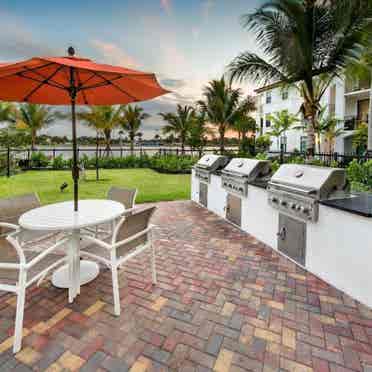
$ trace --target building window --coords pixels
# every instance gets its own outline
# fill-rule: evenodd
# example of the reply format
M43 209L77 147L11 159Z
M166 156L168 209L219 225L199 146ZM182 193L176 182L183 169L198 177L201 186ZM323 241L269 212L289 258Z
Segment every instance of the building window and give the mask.
M266 119L265 124L266 128L271 126L270 115L271 114L267 114L266 117Z
M280 139L280 149L281 149L283 145L283 151L286 152L287 150L287 137L285 136L281 136Z
M301 136L300 141L300 152L304 153L305 151L306 153L307 137L305 136Z
M267 91L266 94L266 104L270 104L272 102L272 98L271 91Z
M289 90L286 88L285 87L282 91L282 100L287 100L289 95Z

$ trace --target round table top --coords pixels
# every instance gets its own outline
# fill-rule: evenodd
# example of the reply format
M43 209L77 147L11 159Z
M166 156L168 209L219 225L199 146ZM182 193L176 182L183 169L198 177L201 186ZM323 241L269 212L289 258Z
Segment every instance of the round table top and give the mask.
M125 209L124 205L118 202L109 200L79 200L79 210L74 212L74 205L73 201L64 202L43 206L29 211L23 214L19 220L19 225L24 228L31 230L50 231L75 230L93 226L112 221L120 216L124 213Z

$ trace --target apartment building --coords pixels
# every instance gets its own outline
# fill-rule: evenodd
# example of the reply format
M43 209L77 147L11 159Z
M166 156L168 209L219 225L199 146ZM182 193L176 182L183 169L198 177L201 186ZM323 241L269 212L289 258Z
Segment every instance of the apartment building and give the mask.
M341 79L337 78L331 84L322 98L321 105L326 108L326 112L339 120L339 125L342 130L341 134L335 139L334 152L349 154L353 153L352 139L359 122L368 122L368 114L370 91L370 81L366 80L359 80ZM284 90L279 84L272 84L256 90L257 98L257 123L259 127L259 133L264 134L270 131L271 124L269 116L284 109L301 119L301 115L299 111L302 103L302 99L298 91L294 86ZM280 150L280 144L283 144L286 151L292 151L296 150L304 151L306 147L306 134L303 130L295 129L288 130L280 139L279 144L274 137L270 150L275 151ZM327 151L324 141L321 140L321 151Z

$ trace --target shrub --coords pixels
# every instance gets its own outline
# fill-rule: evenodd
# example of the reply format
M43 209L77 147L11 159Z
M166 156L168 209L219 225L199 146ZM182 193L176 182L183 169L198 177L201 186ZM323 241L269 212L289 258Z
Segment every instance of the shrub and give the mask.
M355 191L372 191L372 160L362 163L358 163L357 160L353 160L346 169L347 176L349 181L351 185L351 189Z
M41 168L49 166L50 162L49 158L42 152L33 152L31 156L31 162L32 166L37 168Z
M150 168L158 171L164 173L191 173L191 170L194 164L197 162L198 158L190 156L182 156L171 155L167 156L155 156L151 158L151 163Z
M62 169L67 168L68 164L68 161L64 160L63 156L61 155L59 155L53 159L52 164L52 168L55 169Z

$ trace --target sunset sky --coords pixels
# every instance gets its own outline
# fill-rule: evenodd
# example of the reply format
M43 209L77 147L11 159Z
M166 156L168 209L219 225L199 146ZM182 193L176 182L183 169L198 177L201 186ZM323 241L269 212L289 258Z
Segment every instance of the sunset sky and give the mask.
M94 0L87 1L65 0L60 2L39 0L2 0L0 4L0 20L2 28L0 35L0 61L11 61L41 55L64 55L68 46L73 44L78 54L98 61L156 73L162 85L175 93L141 104L151 116L143 125L144 138L152 138L162 124L157 112L173 111L176 103L191 104L200 98L203 86L211 79L220 77L228 63L241 51L255 48L252 36L240 26L240 16L251 11L260 4L260 0ZM70 127L61 121L48 130L50 134L70 135ZM79 125L79 135L89 134L89 130ZM252 87L247 84L242 87L247 92L252 91Z

